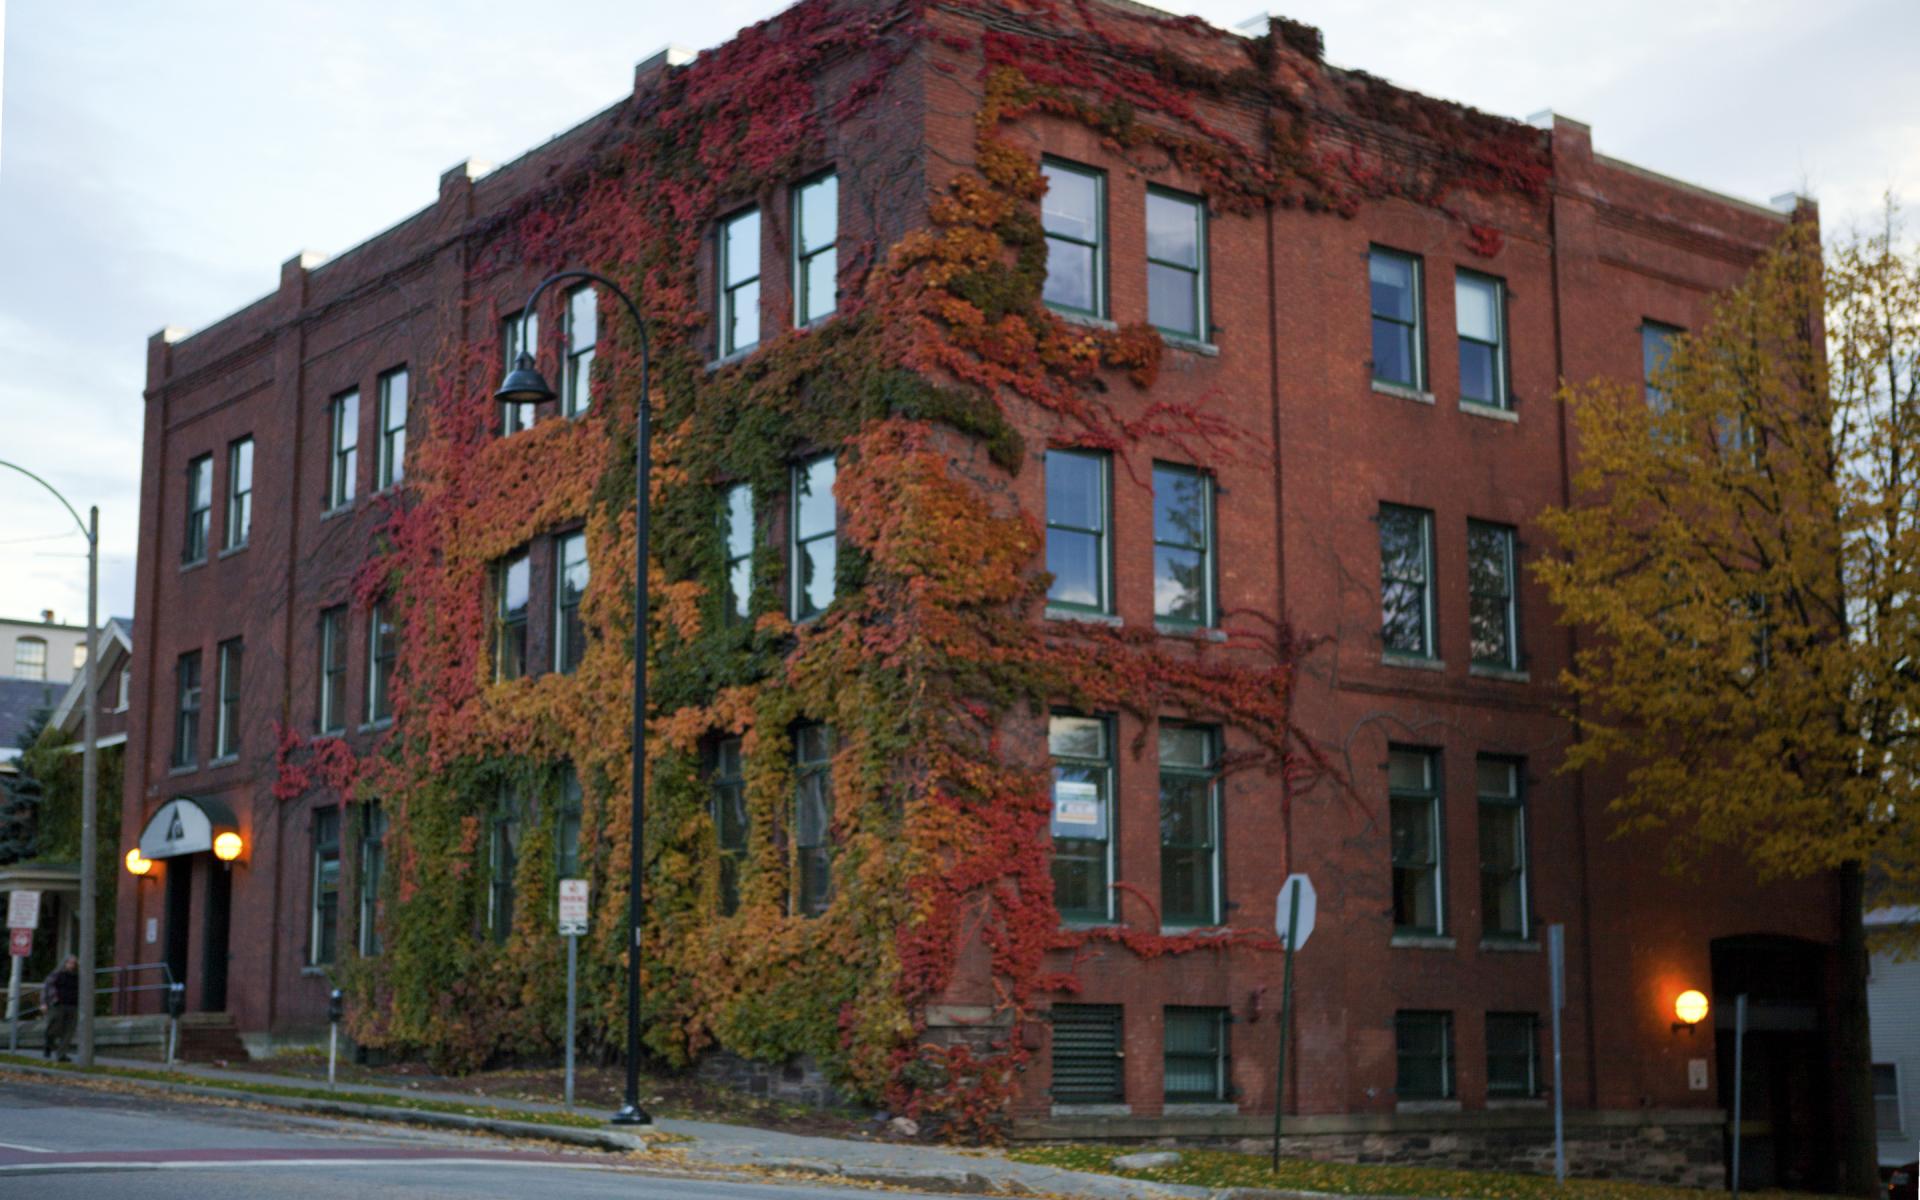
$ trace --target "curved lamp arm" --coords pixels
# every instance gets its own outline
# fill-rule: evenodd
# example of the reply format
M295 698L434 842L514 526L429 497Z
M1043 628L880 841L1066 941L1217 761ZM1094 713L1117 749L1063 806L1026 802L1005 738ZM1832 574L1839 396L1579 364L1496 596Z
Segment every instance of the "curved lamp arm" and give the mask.
M604 285L622 301L634 321L640 338L643 376L646 372L650 352L646 325L636 303L617 283L601 274L583 269L569 269L551 275L537 285L524 305L520 318L522 353L530 353L526 338L527 325L535 311L539 299L553 284L572 279L588 280ZM647 398L643 397L643 408Z
M91 543L93 538L85 521L80 518L77 512L64 496L46 480L40 476L15 463L5 460L0 460L0 467L6 467L18 472L39 484L57 499L75 521L81 535Z

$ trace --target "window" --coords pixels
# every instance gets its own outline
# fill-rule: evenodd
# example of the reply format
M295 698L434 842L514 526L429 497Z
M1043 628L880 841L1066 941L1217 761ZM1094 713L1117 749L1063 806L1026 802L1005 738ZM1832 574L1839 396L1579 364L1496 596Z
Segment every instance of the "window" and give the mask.
M567 357L563 375L562 411L568 416L579 416L591 408L591 377L597 344L598 298L596 290L590 286L583 286L568 293L565 310L567 347Z
M1459 342L1460 394L1462 400L1502 409L1509 408L1505 338L1505 294L1503 280L1460 270L1456 275L1456 324Z
M1668 367L1672 351L1673 342L1683 331L1676 327L1646 320L1641 327L1644 393L1649 409L1657 415L1667 413L1669 405L1665 389L1657 384Z
M496 943L504 943L512 930L516 893L515 879L519 858L523 800L513 788L503 788L496 802L489 839L488 929Z
M215 759L224 759L237 756L242 745L239 718L243 655L243 641L237 638L221 642L217 648L217 698Z
M496 681L518 679L527 673L527 627L530 586L530 565L527 551L523 549L493 566L493 589L495 602L494 671Z
M1112 822L1113 765L1108 723L1104 719L1055 714L1049 721L1049 747L1052 758L1053 789L1052 838L1055 905L1063 919L1096 922L1111 920Z
M731 915L738 910L741 867L747 852L749 821L747 808L741 738L724 738L715 744L710 776L711 808L719 864L718 903L721 915Z
M1487 1091L1489 1098L1532 1098L1540 1093L1538 1049L1538 1017L1532 1014L1490 1012L1486 1015Z
M796 787L794 833L797 887L793 912L813 917L826 911L832 897L831 877L833 802L831 768L834 740L832 729L823 725L804 725L795 730L794 743Z
M556 849L556 877L562 879L581 878L581 826L583 807L583 793L577 770L569 763L563 772L560 805L556 817L555 845Z
M183 562L192 563L203 561L207 556L210 525L211 499L211 455L202 455L190 461L187 468L187 507Z
M249 436L230 443L228 450L228 484L225 525L225 549L231 550L245 546L250 540L252 505L254 442Z
M1480 859L1482 934L1486 938L1525 939L1531 935L1527 889L1527 859L1525 813L1520 786L1521 767L1515 760L1482 757L1476 762Z
M1876 1126L1878 1133L1882 1136L1903 1134L1903 1117L1900 1100L1898 1065L1893 1063L1874 1063L1872 1067L1873 1094Z
M1451 1099L1454 1095L1453 1034L1452 1013L1401 1011L1396 1014L1397 1075L1396 1092L1399 1100Z
M726 220L720 230L720 351L722 358L746 351L759 341L760 265L760 215L757 208L747 210Z
M516 310L514 314L503 321L501 327L501 339L503 358L506 371L510 372L515 369L522 352L531 357L537 356L539 341L539 317L537 312L527 313L523 322L521 312ZM501 436L508 436L529 428L536 422L537 406L534 402L513 402L501 401Z
M1171 1006L1164 1009L1164 1091L1167 1102L1219 1102L1229 1099L1227 1039L1227 1011L1221 1008Z
M1382 640L1386 653L1424 658L1436 657L1432 579L1432 513L1427 510L1382 504L1379 515L1381 557Z
M1441 935L1444 925L1440 806L1436 751L1394 748L1389 753L1390 834L1392 858L1394 923L1397 933Z
M579 608L589 581L590 571L584 531L557 536L554 543L555 599L554 669L562 673L571 673L579 666L586 648L586 632Z
M402 482L405 474L406 442L408 416L409 376L405 367L383 373L378 380L378 412L379 440L377 446L376 489L385 489Z
M330 465L325 507L331 511L349 504L355 496L357 469L358 406L359 396L358 391L350 391L332 399L330 406Z
M1051 160L1043 163L1042 173L1048 188L1042 201L1042 219L1047 251L1047 270L1042 300L1055 309L1105 318L1104 239L1104 175L1100 172Z
M1421 261L1414 256L1374 246L1368 255L1372 320L1372 377L1377 382L1418 390L1425 389L1424 345L1422 336Z
M40 637L20 637L15 641L13 675L18 678L43 682L47 676L47 642Z
M344 730L346 723L346 607L342 605L329 608L321 612L320 645L321 665L320 680L319 725L321 733L332 733Z
M1196 197L1150 188L1146 197L1146 246L1149 323L1169 335L1203 342L1208 340L1206 301L1206 217L1204 203Z
M387 827L387 816L377 800L363 804L360 811L359 857L357 867L358 894L357 949L362 956L374 956L381 953L382 945L379 925L381 916L380 894L384 869L384 843Z
M833 490L836 478L836 464L833 456L822 456L791 468L792 554L791 617L798 622L823 612L834 598L837 544L836 527L837 515Z
M836 249L838 208L836 175L828 173L800 186L795 192L793 227L795 231L794 308L796 324L804 326L829 317L836 309L837 265Z
M369 615L368 630L368 652L369 656L367 718L370 724L390 719L393 715L392 686L397 654L397 631L390 604L387 600L374 603Z
M340 875L340 809L335 806L311 810L312 859L309 944L309 965L328 965L336 960Z
M123 712L128 711L130 703L131 679L131 670L123 668L119 674L116 702L112 712Z
M743 620L751 614L754 535L752 487L748 483L737 483L726 488L721 515L725 558L723 612L728 621Z
M1051 1074L1051 1096L1055 1103L1114 1103L1124 1099L1122 1060L1122 1011L1119 1005L1053 1004L1050 1015L1052 1029Z
M1099 613L1112 612L1110 552L1108 540L1110 460L1105 453L1067 450L1049 450L1045 458L1047 520L1046 541L1047 567L1053 578L1047 597L1049 606Z
M1207 926L1220 924L1220 813L1218 767L1218 732L1211 728L1162 723L1159 733L1159 756L1162 917L1167 926Z
M179 656L176 669L176 716L171 763L175 767L189 767L196 764L202 694L201 652L194 651Z
M1213 563L1213 493L1211 477L1193 468L1156 462L1153 469L1155 565L1155 620L1190 626L1211 626L1216 622Z
M73 646L71 658L73 674L79 675L85 668L88 658L88 646L84 643L78 643Z
M1514 561L1515 531L1509 526L1469 520L1468 525L1468 570L1470 593L1470 634L1472 663L1476 666L1512 671L1520 666L1517 632Z

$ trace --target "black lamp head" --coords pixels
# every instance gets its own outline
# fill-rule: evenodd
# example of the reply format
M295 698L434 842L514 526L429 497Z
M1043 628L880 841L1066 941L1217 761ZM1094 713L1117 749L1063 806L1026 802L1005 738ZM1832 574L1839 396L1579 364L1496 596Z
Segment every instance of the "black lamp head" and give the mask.
M538 403L554 399L556 394L537 369L531 355L523 351L518 356L513 369L508 372L496 392L496 399L506 403Z

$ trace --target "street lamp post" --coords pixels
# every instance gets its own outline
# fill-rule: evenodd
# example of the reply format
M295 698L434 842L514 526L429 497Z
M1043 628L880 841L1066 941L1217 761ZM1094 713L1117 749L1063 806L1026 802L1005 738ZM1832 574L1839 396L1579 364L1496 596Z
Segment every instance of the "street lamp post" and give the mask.
M46 480L17 464L0 459L0 464L32 479L53 495L72 516L88 543L88 590L87 639L82 698L83 720L83 777L81 845L79 981L78 985L78 1062L83 1067L92 1065L95 1051L94 996L96 961L97 830L96 825L98 776L97 713L98 507L93 505L85 522L65 497Z
M614 1124L647 1125L652 1119L639 1104L640 981L644 908L643 886L646 750L648 576L650 450L649 346L645 322L635 302L615 282L597 273L577 269L558 272L537 284L523 308L520 320L522 350L495 394L504 403L540 403L556 396L538 370L525 334L540 297L554 283L575 279L597 282L620 298L635 323L640 339L640 389L638 403L636 462L636 552L632 735L631 805L626 1077L624 1103L611 1119Z

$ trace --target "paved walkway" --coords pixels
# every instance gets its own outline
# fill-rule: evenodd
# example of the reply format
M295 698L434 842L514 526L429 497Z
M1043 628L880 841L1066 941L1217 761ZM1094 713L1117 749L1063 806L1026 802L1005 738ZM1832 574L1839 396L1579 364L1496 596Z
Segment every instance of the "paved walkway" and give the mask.
M721 1122L662 1119L655 1123L660 1130L694 1139L681 1149L690 1162L715 1166L804 1171L872 1178L898 1173L901 1181L923 1189L938 1190L940 1181L930 1176L946 1176L955 1191L981 1191L983 1183L999 1190L1115 1200L1200 1200L1213 1195L1211 1189L1128 1180L1011 1161L997 1152L953 1149L910 1143L856 1140L789 1133ZM522 1112L556 1113L566 1111L562 1106L545 1102L381 1085L340 1083L335 1090L342 1096L374 1094L438 1100ZM176 1063L171 1070L212 1080L324 1089L325 1084L306 1077ZM161 1066L152 1060L97 1058L102 1066L152 1071Z

